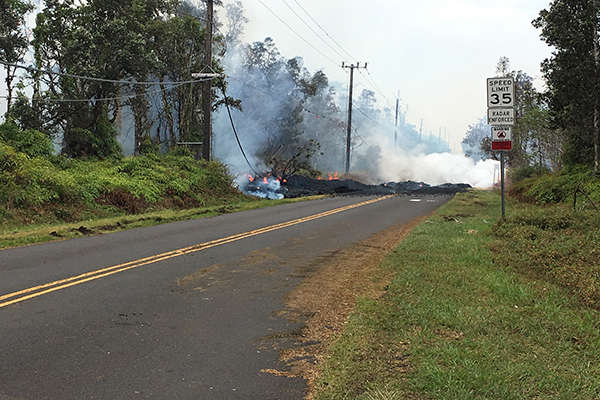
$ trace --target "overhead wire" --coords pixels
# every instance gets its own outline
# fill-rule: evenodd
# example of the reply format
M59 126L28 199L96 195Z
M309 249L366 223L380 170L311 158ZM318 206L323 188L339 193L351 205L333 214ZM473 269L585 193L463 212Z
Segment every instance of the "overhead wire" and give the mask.
M142 93L140 94L124 95L115 97L99 98L77 99L63 99L41 98L35 100L43 102L66 103L81 103L94 102L105 101L124 100L137 97L163 92L174 89L190 83L180 83L180 84L172 86L168 88L160 89ZM0 96L3 98L7 98L7 96ZM13 98L17 98L19 96L13 96Z
M0 61L0 64L26 70L30 72L39 72L45 75L50 75L71 77L71 78L109 83L133 85L141 85L148 86L164 84L185 84L202 82L212 78L205 78L192 80L172 82L148 81L140 81L120 80L94 77L58 72L45 69L34 68L34 67Z
M386 126L381 122L374 119L360 108L357 104L353 102L353 110L355 110L361 114L366 118L372 122L381 126L382 127L389 128Z
M327 119L334 122L344 124L343 129L346 129L347 122L333 117L323 115L316 112L307 108L303 103L303 111L316 116L319 118ZM254 85L250 85L244 81L247 86L251 86L255 90L267 96L271 96L273 93L268 93L262 90ZM234 80L243 81L242 77L237 77L232 75L228 75L229 78ZM292 95L295 99L299 101L304 101L297 97Z
M299 38L317 52L323 57L334 65L338 66L338 62L337 62L316 47L301 35L297 32L284 20L267 5L261 0L256 0L283 24L292 32Z
M366 69L367 74L370 79L372 84L382 97L387 101L389 107L390 106L391 108L392 103L389 99L377 84L377 82L376 82L368 69Z
M314 29L307 23L305 19L301 16L291 7L287 1L288 0L282 0L282 1L286 6L287 8L291 10L293 14L297 16L303 24L311 30L317 38L318 38L327 46L332 50L338 54L342 59L346 57L341 53L336 48L331 45Z
M317 27L323 31L328 38L348 56L352 59L356 59L353 55L346 50L315 18L306 9L298 0L293 0L296 4L310 19ZM387 102L390 107L391 103L389 99L377 84L367 68L367 72L370 78L371 82L366 85L369 86L373 86L376 90ZM364 76L360 70L359 68L359 73ZM336 52L341 55L337 50ZM287 0L281 0L285 2Z
M315 24L320 29L324 32L326 36L330 38L342 51L352 59L355 59L340 43L327 32L316 20L298 1L299 0L293 0L303 11Z
M251 163L248 158L244 150L242 145L235 125L227 98L226 91L224 87L221 88L223 95L224 99L224 103L226 107L229 118L232 128L234 134L240 150L249 167L254 173L256 175L260 175Z
M261 0L256 0L283 24L298 37L334 65L338 65L334 60L325 54L297 32L274 11ZM352 58L352 55L332 36L316 20L297 0L293 0L311 20L311 21L321 29L342 51ZM371 87L376 93L380 94L387 103L387 107L392 107L392 103L389 99L377 84L368 70L371 83L366 76L366 87ZM289 4L286 0L282 0L285 5L322 41L330 48L334 50L338 55L342 56L342 54L331 46L319 35L315 31ZM364 77L361 71L359 70L360 75Z

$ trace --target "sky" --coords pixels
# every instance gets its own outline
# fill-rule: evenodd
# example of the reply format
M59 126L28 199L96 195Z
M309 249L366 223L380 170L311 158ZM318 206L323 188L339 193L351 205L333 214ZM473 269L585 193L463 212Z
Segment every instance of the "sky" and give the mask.
M393 109L398 92L409 123L418 126L423 118L424 131L438 133L441 127L445 128L452 148L457 151L468 126L486 115L486 78L495 76L495 66L501 56L510 58L512 69L524 71L535 78L535 85L541 89L543 85L540 69L541 62L551 54L551 49L539 38L539 32L531 24L541 10L549 6L550 0L505 0L501 1L479 0L370 0L296 0L242 0L249 21L244 37L247 42L261 41L268 37L273 38L283 56L289 58L302 55L307 67L313 72L321 68L333 81L348 83L348 74L340 67L343 60L347 63L367 62L369 73L355 74L357 79L355 91L365 87L375 91L382 105L390 104ZM333 47L337 46L311 22L298 3L355 59L350 59L342 49L339 55L320 39L287 7L286 2ZM289 26L283 25L261 2L265 4Z

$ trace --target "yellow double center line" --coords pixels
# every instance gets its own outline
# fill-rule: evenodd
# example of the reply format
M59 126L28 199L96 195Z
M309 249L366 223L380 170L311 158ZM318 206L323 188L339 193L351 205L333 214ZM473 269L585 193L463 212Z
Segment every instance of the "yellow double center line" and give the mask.
M346 206L309 216L235 235L155 255L104 268L48 283L4 295L0 295L0 308L24 301L73 286L85 283L94 280L99 279L125 271L146 265L155 263L184 255L193 253L258 235L292 226L374 203L387 199L394 196L386 196Z

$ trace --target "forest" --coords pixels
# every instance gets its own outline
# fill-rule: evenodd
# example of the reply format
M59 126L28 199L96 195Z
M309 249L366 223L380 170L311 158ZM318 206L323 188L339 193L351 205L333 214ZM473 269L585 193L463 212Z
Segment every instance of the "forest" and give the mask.
M175 151L179 142L202 143L200 128L204 117L198 106L202 100L201 85L191 75L204 69L205 10L202 3L174 0L91 1L87 2L50 0L36 15L33 30L26 22L35 9L31 3L24 0L10 0L1 17L6 21L0 55L6 73L7 105L6 122L15 124L23 131L32 129L42 133L55 142L60 153L67 157L99 159ZM300 56L287 59L282 56L274 40L268 37L259 42L243 43L241 39L247 19L241 1L217 5L221 12L215 23L212 72L222 74L222 78L214 79L212 97L214 125L215 157L228 164L234 173L246 172L253 167L278 173L301 171L316 174L318 170L331 172L343 169L346 139L347 85L331 82L323 71L309 72ZM404 148L416 149L425 154L449 151L449 145L441 135L425 134L401 117L397 127L394 112L377 98L374 91L364 88L354 97L353 140L353 169L367 171L374 168L372 160L382 149L371 137L383 133L390 139L398 129ZM235 107L234 116L240 132L240 139L250 156L252 165L246 166L235 141L224 104Z

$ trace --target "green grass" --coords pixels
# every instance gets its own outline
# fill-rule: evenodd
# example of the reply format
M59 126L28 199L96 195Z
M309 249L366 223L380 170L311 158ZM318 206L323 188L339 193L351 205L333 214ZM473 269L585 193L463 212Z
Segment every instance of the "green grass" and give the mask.
M147 226L152 226L165 223L209 217L229 213L237 212L278 205L318 199L327 196L314 196L305 198L274 200L249 200L215 206L180 210L176 209L166 209L152 212L133 215L124 215L102 218L96 218L69 223L42 224L14 226L0 226L0 249L51 241L62 240L89 235L113 232Z
M550 281L566 288L588 306L600 309L600 216L597 212L587 211L573 212L569 206L562 204L546 207L521 205L504 222L500 222L493 227L493 235L495 239L492 243L496 263L510 268L533 279L541 279Z
M317 399L542 399L600 399L600 312L585 305L562 280L532 269L526 273L492 252L500 240L493 232L499 211L499 198L495 193L478 191L459 195L419 227L385 260L382 266L396 272L383 298L376 300L361 299L341 338L332 346L317 386ZM506 231L502 239L507 252L513 250L512 235ZM508 214L513 213L521 206L511 205Z

